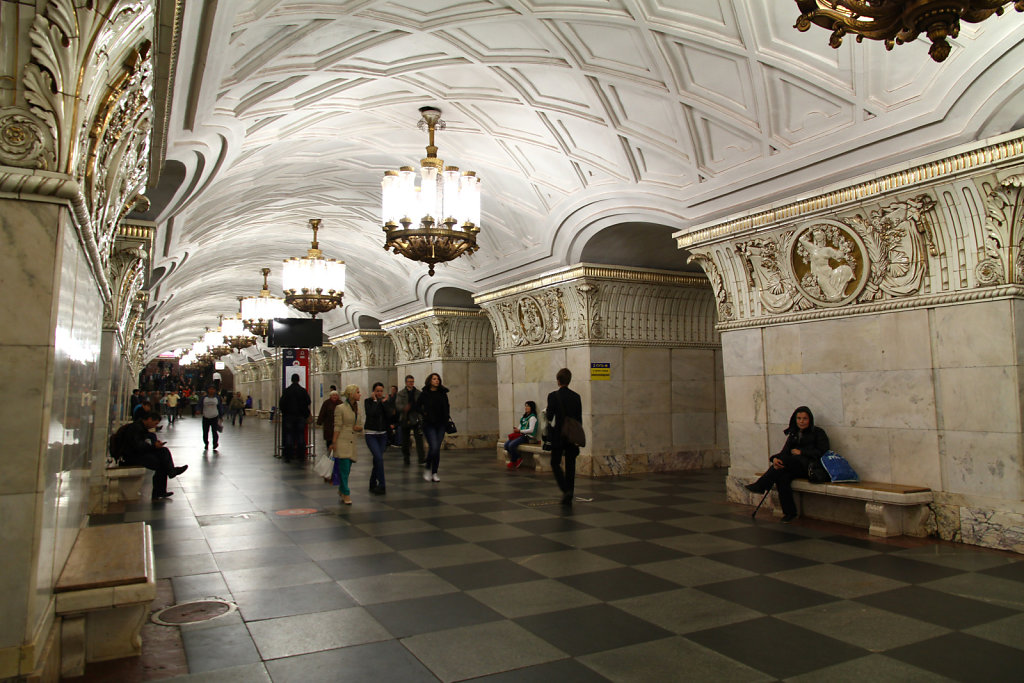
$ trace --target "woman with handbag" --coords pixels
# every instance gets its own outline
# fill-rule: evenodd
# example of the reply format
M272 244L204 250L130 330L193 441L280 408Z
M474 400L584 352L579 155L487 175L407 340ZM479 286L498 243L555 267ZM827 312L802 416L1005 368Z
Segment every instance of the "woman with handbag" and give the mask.
M770 457L770 467L756 482L744 486L748 490L755 493L766 493L773 485L777 486L779 501L783 512L782 523L788 523L797 517L797 510L791 486L792 479L806 479L808 475L808 468L811 462L819 459L829 448L829 439L824 430L814 425L813 415L807 406L799 406L791 415L789 427L783 431L787 436L786 443L780 452Z
M425 465L424 480L436 482L440 481L438 474L440 451L444 436L451 422L449 401L447 396L449 389L443 386L439 373L431 373L427 378L426 383L417 401L416 409L422 417L422 429L428 443L428 452Z
M334 460L333 480L339 487L339 494L344 504L351 505L351 501L348 480L352 464L357 461L356 444L356 434L361 432L359 403L361 395L358 385L351 384L345 387L342 395L343 399L334 410L334 437L331 444Z
M533 441L537 437L538 425L537 407L535 401L527 401L524 406L525 411L514 431L508 435L508 441L503 445L509 456L508 469L518 469L522 462L522 456L517 449L519 445Z

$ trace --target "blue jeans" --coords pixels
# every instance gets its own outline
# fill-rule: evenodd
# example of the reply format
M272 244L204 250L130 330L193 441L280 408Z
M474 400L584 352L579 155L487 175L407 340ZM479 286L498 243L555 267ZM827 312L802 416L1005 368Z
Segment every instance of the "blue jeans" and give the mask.
M369 484L370 489L378 489L382 490L386 489L383 460L383 455L388 445L387 434L366 434L365 437L367 445L371 453L373 461Z
M436 474L438 470L439 465L441 445L443 442L445 432L444 425L439 425L423 424L423 432L428 444L428 451L425 465L432 473Z
M508 440L504 445L505 450L509 453L510 461L515 462L519 460L522 456L518 454L517 449L518 446L525 443L529 443L530 439L529 435L523 435L515 439Z

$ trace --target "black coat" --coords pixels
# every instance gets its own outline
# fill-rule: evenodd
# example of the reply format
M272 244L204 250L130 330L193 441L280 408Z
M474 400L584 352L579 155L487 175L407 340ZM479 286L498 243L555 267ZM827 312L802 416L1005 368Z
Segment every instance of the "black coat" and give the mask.
M307 418L311 416L311 399L307 391L298 383L293 383L286 388L282 394L279 403L279 410L283 416Z
M829 440L825 431L821 427L812 426L803 431L796 429L789 432L786 443L780 452L770 457L770 461L779 456L786 464L789 470L792 464L794 470L801 471L806 478L807 469L810 462L821 457L830 447ZM791 453L794 448L801 451L799 455Z
M365 421L363 427L365 431L370 431L385 432L394 422L394 412L389 401L385 398L378 402L375 398L371 397L364 400Z
M561 387L548 395L545 416L551 426L548 432L552 444L557 444L561 438L560 432L564 417L572 417L582 423L582 403L580 395L567 387Z
M415 409L422 415L424 424L436 426L447 426L450 418L450 408L447 394L449 390L442 386L434 390L423 390L417 400Z

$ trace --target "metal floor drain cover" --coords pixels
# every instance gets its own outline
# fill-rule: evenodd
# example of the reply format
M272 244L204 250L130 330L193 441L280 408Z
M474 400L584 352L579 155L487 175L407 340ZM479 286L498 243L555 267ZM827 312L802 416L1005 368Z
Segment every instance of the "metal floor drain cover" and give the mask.
M218 599L206 599L172 606L159 611L152 615L152 621L157 624L171 626L203 622L221 617L234 611L237 607L232 603Z

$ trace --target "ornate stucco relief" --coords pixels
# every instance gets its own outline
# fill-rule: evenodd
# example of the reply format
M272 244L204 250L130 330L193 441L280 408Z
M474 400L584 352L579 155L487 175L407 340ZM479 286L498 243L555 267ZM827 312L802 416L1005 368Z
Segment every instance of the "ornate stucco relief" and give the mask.
M678 246L688 248L713 282L721 329L811 319L1024 294L1024 154L1021 140L1013 140L970 154L966 153L815 197L676 235Z
M386 333L380 330L359 330L332 340L339 362L332 371L390 367L394 365L395 351L391 340Z
M489 360L493 357L494 347L493 333L484 313L477 310L434 308L405 318L381 324L393 342L398 364L434 360Z
M588 268L565 270L563 279L548 276L504 290L482 294L477 299L489 316L495 335L498 353L527 348L539 348L589 344L613 344L667 346L714 346L719 343L713 328L716 295L704 277L637 270Z
M105 302L114 296L107 269L118 221L139 202L146 202L142 195L148 175L150 132L152 121L152 67L150 56L154 19L154 0L109 0L85 3L68 0L50 0L41 4L28 32L31 48L25 55L18 54L20 72L17 91L25 98L0 108L0 167L0 192L16 192L27 199L34 195L61 198L69 203L78 234Z

